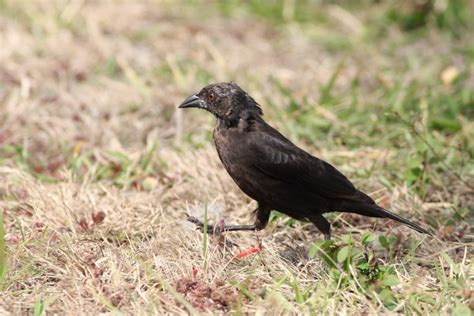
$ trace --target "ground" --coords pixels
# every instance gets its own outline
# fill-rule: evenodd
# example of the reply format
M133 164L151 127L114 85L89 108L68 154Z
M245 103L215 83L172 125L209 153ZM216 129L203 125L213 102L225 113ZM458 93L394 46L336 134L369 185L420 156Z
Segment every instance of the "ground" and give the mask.
M474 308L473 223L474 199L474 38L471 1L337 1L223 1L26 1L0 0L0 269L0 314L79 314L120 313L137 315L170 313L365 314L391 313L471 315ZM434 236L422 235L392 221L336 213L327 215L333 225L333 240L327 242L311 224L294 221L276 212L264 232L229 233L216 237L201 234L185 220L188 213L211 222L250 223L255 203L238 190L219 162L211 138L214 118L200 110L177 111L179 102L209 82L236 81L262 105L266 120L307 151L331 162L383 206L427 228Z

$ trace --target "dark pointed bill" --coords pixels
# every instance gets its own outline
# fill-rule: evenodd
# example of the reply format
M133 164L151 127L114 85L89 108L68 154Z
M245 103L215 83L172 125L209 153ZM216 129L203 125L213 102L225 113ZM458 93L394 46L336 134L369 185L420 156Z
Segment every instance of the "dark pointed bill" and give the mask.
M186 99L180 104L178 108L205 108L206 106L205 102L197 96L196 95L192 95Z

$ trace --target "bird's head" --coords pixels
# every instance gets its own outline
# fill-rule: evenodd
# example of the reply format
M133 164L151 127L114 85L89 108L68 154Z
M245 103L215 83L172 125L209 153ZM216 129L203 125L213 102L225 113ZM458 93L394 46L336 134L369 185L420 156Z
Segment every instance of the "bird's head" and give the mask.
M252 97L251 97L235 83L215 83L202 88L199 92L190 96L179 105L179 108L200 108L208 111L215 115L218 119L228 121L237 120L245 113L259 116L263 114L262 110Z

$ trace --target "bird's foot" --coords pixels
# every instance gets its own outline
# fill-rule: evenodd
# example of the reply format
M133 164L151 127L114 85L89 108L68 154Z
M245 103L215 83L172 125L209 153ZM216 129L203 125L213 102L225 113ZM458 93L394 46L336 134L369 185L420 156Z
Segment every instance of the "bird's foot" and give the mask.
M222 234L223 231L225 226L223 221L221 221L220 225L217 225L207 224L207 233L213 235L218 235ZM205 224L200 220L197 218L193 216L188 216L187 220L192 223L196 225L196 229L202 232L204 232L205 228Z
M220 244L227 247L228 248L233 248L234 246L238 246L238 245L229 239L225 237L224 238L224 234L222 234L225 230L225 226L223 220L222 222L221 220L220 225L207 225L207 233L210 235L218 236ZM196 225L196 229L202 232L204 232L204 223L197 218L192 216L188 216L187 220L192 223Z

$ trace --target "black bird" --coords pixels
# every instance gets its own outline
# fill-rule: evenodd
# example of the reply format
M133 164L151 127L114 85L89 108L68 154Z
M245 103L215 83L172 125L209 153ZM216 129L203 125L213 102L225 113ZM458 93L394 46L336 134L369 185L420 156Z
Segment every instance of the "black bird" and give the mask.
M324 213L338 211L354 213L371 217L389 218L405 224L419 232L429 234L426 230L414 223L384 209L376 204L372 198L357 189L345 176L329 163L311 155L295 145L279 132L264 121L262 109L257 102L235 83L218 83L206 86L198 93L191 96L180 104L178 108L201 108L210 112L218 119L213 135L218 154L222 163L239 188L250 197L258 202L255 224L249 225L227 225L220 227L208 226L209 234L216 231L261 230L267 225L271 210L277 210L297 220L308 220L315 224L327 240L331 237L330 223L323 217ZM190 216L188 220L196 224L202 229L204 224L196 218Z

